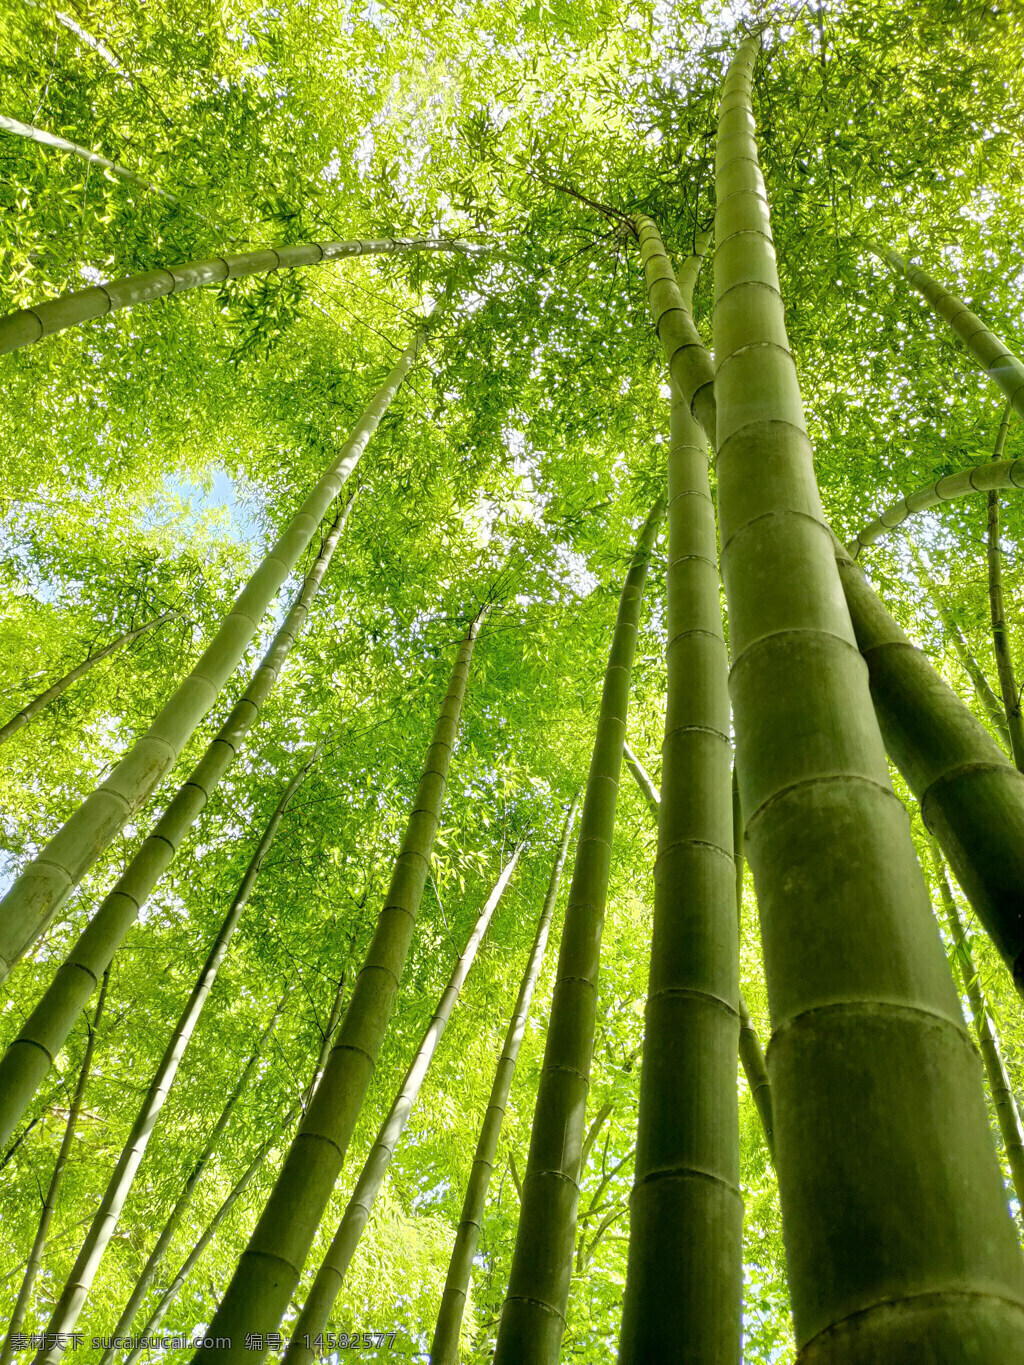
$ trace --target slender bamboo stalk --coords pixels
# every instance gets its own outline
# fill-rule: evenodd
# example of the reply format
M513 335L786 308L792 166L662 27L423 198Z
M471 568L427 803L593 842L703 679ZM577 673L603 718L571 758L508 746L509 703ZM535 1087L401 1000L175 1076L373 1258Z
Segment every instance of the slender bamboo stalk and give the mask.
M303 1113L307 1109L324 1072L341 1018L347 976L346 972L342 971L337 987L327 1025L323 1035L321 1047L314 1073L303 1097Z
M159 879L239 751L243 739L255 721L306 622L310 606L323 581L352 505L351 498L336 518L288 614L244 692L204 754L87 925L0 1064L0 1143L7 1140L64 1042L71 1027Z
M374 1204L442 1036L496 908L521 856L523 845L519 843L506 864L481 911L464 950L457 961L395 1099L377 1135L330 1246L322 1262L294 1328L284 1359L292 1365L308 1365L319 1353L310 1343L322 1334Z
M801 1365L928 1359L931 1365L1011 1359L1024 1355L1024 1265L1005 1201L974 1052L943 951L903 808L891 789L883 746L820 504L795 368L788 344L757 149L751 93L758 41L742 42L724 83L716 158L715 337L719 510L733 661L731 683L746 850L755 877L773 1028L768 1060L773 1092L775 1148L794 1323ZM937 1200L936 1189L959 1192Z
M1017 989L1024 992L1024 780L983 726L962 703L893 620L839 542L834 541L836 557L859 648L867 664L871 694L888 753L919 801L925 826L937 840L988 934L1013 974Z
M119 649L131 643L142 635L164 624L178 615L176 611L168 611L132 631L124 632L99 651L91 655L47 689L30 701L27 705L0 728L0 745L12 737L16 732L28 724L41 710L104 659Z
M657 825L659 814L659 794L650 776L628 743L623 741L623 757L626 764L632 774L654 820Z
M153 184L137 173L86 148L44 130L0 114L0 130L58 150L70 153L93 165L130 181L176 205L181 205L182 201Z
M13 1354L13 1338L21 1332L47 1242L51 1222L69 1158L89 1076L100 1023L103 1015L109 982L109 973L105 973L91 1025L87 1024L88 1037L60 1148L45 1198L36 1234L27 1263L23 1280L0 1353L0 1365L11 1365Z
M884 261L898 274L902 275L959 337L973 360L1002 391L1012 409L1024 418L1024 365L1005 345L961 300L946 290L922 270L909 264L899 253L885 245L875 242L865 242L866 247Z
M1022 718L1020 698L1006 623L1002 571L1002 554L999 541L999 498L996 490L990 490L987 501L987 534L986 541L989 595L993 645L1002 700L1011 743L1011 750L1015 766L1024 772L1024 722ZM1010 414L1008 405L1000 430L1000 443L1004 440Z
M446 788L449 763L457 734L474 645L489 608L484 607L471 621L459 649L375 933L321 1081L289 1151L269 1199L211 1323L209 1336L231 1338L231 1348L217 1358L256 1363L262 1354L244 1349L245 1334L274 1332L290 1300L340 1170L367 1089L395 999L414 930Z
M734 851L728 655L723 632L715 514L709 486L707 438L674 383L668 461L667 690L650 974L646 1009L634 1183L630 1199L630 1236L619 1358L622 1363L686 1360L707 1365L740 1362L743 1204L739 1188L739 1130L736 1066L739 1043L738 929ZM637 221L650 309L656 330L667 337L671 320L689 312L690 302L678 287L656 224L645 216Z
M998 459L992 462L968 467L928 484L891 504L872 522L863 528L847 547L852 557L856 560L864 548L875 543L916 514L944 502L958 499L976 492L1003 489L1015 490L1024 487L1024 459L1006 460Z
M579 798L578 791L569 803L536 933L505 1039L477 1143L430 1350L430 1365L457 1365L460 1332L476 1253L478 1248L489 1183L494 1167L502 1125L531 1002L542 964Z
M623 586L605 678L561 945L509 1284L498 1331L494 1365L544 1365L557 1361L572 1270L586 1101L593 1047L600 951L630 677L647 568L665 511L665 502L659 498L643 524Z
M968 674L979 702L987 714L1000 742L1006 751L1010 750L1010 737L1003 709L984 672L972 651L961 628L949 609L930 573L915 543L907 536L906 538L930 599L937 612L964 670Z
M0 354L4 354L81 323L165 296L253 274L268 273L368 254L401 254L424 251L480 254L489 248L455 240L419 238L310 243L268 248L157 268L142 274L118 279L0 316Z
M1024 1211L1024 1130L992 1019L988 1011L966 936L964 925L944 868L938 845L934 839L928 838L934 872L959 971L970 1007L993 1102L1011 1173L1011 1177L1018 1207Z
M183 1262L135 1339L143 1341L155 1333L180 1292L185 1282L235 1205L266 1163L267 1157L297 1119L302 1107L297 1103L289 1110L284 1119L256 1151L249 1165L237 1181ZM125 1359L124 1365L132 1365L146 1349L144 1345L134 1345Z
M133 1322L148 1292L157 1271L191 1202L194 1192L211 1160L217 1145L280 1017L290 996L290 985L286 990L272 1018L258 1041L208 1137L203 1151L195 1163L167 1219L113 1331L115 1337L129 1333ZM112 1347L105 1350L99 1365L109 1365L116 1353Z
M274 808L187 1002L177 1022L85 1238L78 1257L51 1317L46 1334L67 1334L74 1329L110 1241L116 1229L124 1205L168 1097L181 1062L225 957L264 860L272 845L287 807L319 758L326 740L321 742L289 782ZM56 1365L64 1351L60 1344L38 1352L34 1365ZM289 987L261 1040L260 1049L265 1045L290 994ZM331 530L336 542L339 526Z
M195 667L165 705L151 727L26 868L0 904L0 979L40 936L80 878L176 762L184 746L239 663L274 597L311 539L328 508L343 487L427 338L426 325L402 355L364 412L345 445L249 581Z

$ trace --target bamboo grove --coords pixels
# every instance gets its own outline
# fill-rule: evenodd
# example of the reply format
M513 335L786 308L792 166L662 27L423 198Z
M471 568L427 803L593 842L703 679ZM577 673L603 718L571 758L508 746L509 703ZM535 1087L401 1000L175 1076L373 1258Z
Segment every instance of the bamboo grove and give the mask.
M0 1208L0 1362L411 1359L440 1365L687 1361L699 1365L1006 1365L1024 1358L1024 622L1020 608L1024 418L1024 13L1004 0L794 4L618 3L253 5L5 2L0 12L0 581Z

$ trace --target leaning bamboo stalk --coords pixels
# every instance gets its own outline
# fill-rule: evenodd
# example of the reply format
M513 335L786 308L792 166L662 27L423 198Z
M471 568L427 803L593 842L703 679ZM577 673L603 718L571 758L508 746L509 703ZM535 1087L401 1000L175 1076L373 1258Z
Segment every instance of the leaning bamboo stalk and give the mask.
M487 1194L520 1047L546 947L579 798L578 791L569 803L537 929L503 1045L478 1140L455 1239L430 1350L430 1365L457 1365L460 1332L476 1253L478 1248Z
M49 1336L73 1332L120 1217L151 1138L165 1106L178 1071L229 948L240 919L288 805L319 757L322 742L289 782L270 817L190 995L175 1026L105 1190L77 1258L54 1309L46 1331ZM56 1365L65 1350L59 1343L38 1352L35 1365ZM260 1042L260 1052L273 1031L291 993L288 987Z
M290 610L241 698L236 702L223 726L80 936L30 1017L0 1062L0 1133L10 1134L60 1048L77 1015L90 996L159 879L239 751L243 738L255 721L307 619L308 610L321 585L351 507L351 499L332 526Z
M999 541L1000 525L998 491L990 490L987 499L987 524L986 547L992 639L998 677L1014 763L1018 770L1024 771L1024 723L1005 615L1002 563L1002 553ZM1010 409L1008 405L1000 427L997 449L1001 448L1005 438L1010 416Z
M1024 1130L993 1023L988 1011L966 936L965 928L936 843L929 837L930 852L935 876L959 971L970 1007L1001 1135L1011 1173L1011 1178L1018 1207L1024 1210Z
M316 1066L303 1097L303 1112L307 1109L324 1072L341 1018L346 980L346 971L341 971L327 1024L322 1037L321 1047Z
M796 1340L802 1365L926 1359L933 1365L1013 1359L1024 1355L1024 1265L1007 1210L978 1068L901 804L892 791L882 742L818 493L793 357L790 353L754 130L752 88L758 41L747 39L731 63L723 91L716 158L715 337L719 511L732 657L731 688L746 849L757 889L773 1034L768 1056L773 1093L775 1149ZM957 1190L956 1198L935 1199L935 1189Z
M27 724L45 707L104 659L119 649L131 643L142 635L176 617L178 613L172 610L166 612L133 630L123 633L94 654L90 655L82 662L43 692L31 700L27 705L0 728L0 745L6 741Z
M451 755L456 741L475 642L489 608L484 606L471 621L459 649L373 939L322 1078L289 1151L267 1203L211 1323L210 1336L231 1338L228 1361L257 1362L262 1354L244 1350L245 1334L275 1331L291 1298L343 1162L373 1071L397 992L415 927L444 798Z
M659 817L659 794L650 776L628 743L623 741L623 758L637 785L657 826Z
M1024 487L1024 459L998 460L957 471L923 487L892 503L872 522L865 526L847 546L852 558L857 559L864 548L876 543L890 531L905 523L911 516L945 502L962 498L976 492L990 492L994 490L1014 490Z
M888 753L919 802L925 826L937 840L979 918L1014 977L1018 990L1024 990L1024 779L978 719L965 706L903 632L867 584L863 574L836 539L834 546L843 588L862 656L867 663L872 698Z
M322 1334L393 1157L412 1112L428 1070L484 936L521 855L523 847L520 843L514 850L480 912L464 950L458 960L402 1082L397 1095L378 1132L330 1246L322 1262L295 1325L284 1359L294 1365L309 1365L319 1352L309 1343Z
M586 1102L594 1041L600 952L630 678L647 570L666 506L659 498L641 529L621 594L604 683L560 950L510 1278L497 1335L494 1365L538 1365L558 1359L572 1271Z
M957 335L976 364L1003 392L1011 408L1024 418L1024 365L988 327L960 300L919 268L912 266L895 250L876 242L866 242L867 248L907 280Z
M634 1182L630 1198L630 1232L619 1358L623 1365L668 1358L669 1352L708 1365L740 1360L742 1320L742 1200L739 1188L739 1129L736 1075L740 1030L738 1002L739 946L734 849L728 660L722 618L716 523L708 476L707 438L673 383L668 461L667 686L650 969L645 1021ZM636 224L651 314L657 332L690 309L690 299L680 290L655 223L644 216ZM675 354L671 341L664 348L669 363Z
M40 935L87 870L175 764L183 748L238 665L275 596L311 540L323 516L348 479L426 340L425 327L405 350L353 429L351 436L251 578L194 668L165 704L152 726L25 869L0 904L0 980Z
M478 254L488 248L457 240L422 238L316 242L269 248L157 268L144 273L111 281L24 308L0 317L0 354L8 353L75 325L165 296L245 276L313 265L355 256L374 254L401 254L424 251Z
M247 1085L289 997L287 989L267 1028L259 1039L208 1137L202 1152L194 1164L152 1250L112 1333L116 1337L128 1334L163 1259L191 1202L194 1193L215 1152L218 1143ZM116 1353L114 1348L108 1348L101 1358L100 1365L109 1365Z
M21 1332L47 1242L50 1226L70 1154L92 1062L99 1027L104 1010L110 974L105 974L91 1025L87 1023L88 1037L60 1148L45 1198L36 1234L26 1266L25 1273L0 1353L0 1365L10 1365L13 1354L13 1339Z

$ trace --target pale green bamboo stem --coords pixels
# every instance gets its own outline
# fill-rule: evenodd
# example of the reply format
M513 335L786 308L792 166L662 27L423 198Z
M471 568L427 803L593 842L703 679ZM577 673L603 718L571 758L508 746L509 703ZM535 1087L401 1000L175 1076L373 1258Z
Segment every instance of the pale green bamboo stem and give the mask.
M554 1365L558 1358L572 1271L586 1102L594 1041L600 952L631 669L648 566L666 506L660 498L643 524L623 587L604 683L559 957L508 1290L499 1326L493 1365Z
M707 439L674 381L668 460L667 689L649 984L646 1008L634 1185L630 1197L630 1235L619 1358L623 1365L676 1360L681 1356L695 1365L738 1365L741 1350L742 1202L739 1187L739 1128L736 1071L740 1037L738 1003L738 930L734 852L728 655L723 632L715 513L709 486ZM673 320L690 313L690 299L679 289L657 226L643 216L637 224L651 316L664 345ZM670 365L675 354L670 340L663 346Z
M892 791L882 742L820 502L793 359L788 343L755 136L751 93L758 42L744 40L725 80L716 153L715 338L719 512L732 653L731 687L746 848L756 884L773 1032L769 1053L776 1157L795 1333L801 1365L927 1360L933 1365L1004 1361L1024 1357L1024 1265L1007 1209L977 1062L913 848L906 813Z
M482 1225L482 1221L506 1108L530 1006L544 956L579 797L578 791L569 803L536 933L505 1039L479 1135L431 1345L429 1365L457 1365L460 1332Z
M650 776L628 743L623 741L623 757L626 764L632 774L654 820L657 826L659 815L659 794Z
M321 1047L314 1073L303 1097L303 1112L307 1109L324 1072L341 1018L346 980L346 974L343 970L339 979L327 1025L323 1035Z
M0 114L0 130L76 156L90 164L129 180L173 204L188 208L180 199L166 192L137 173L86 148L46 131Z
M372 1073L399 986L420 905L444 797L450 760L457 734L475 641L488 610L485 606L471 622L460 647L421 776L378 925L318 1089L291 1146L273 1190L208 1330L210 1336L232 1339L226 1360L256 1364L264 1353L244 1350L246 1333L270 1333L277 1328L295 1288L340 1170Z
M0 905L0 980L41 934L85 872L175 764L183 748L237 667L276 594L312 538L317 526L347 480L424 343L426 332L422 330L402 355L360 419L347 442L243 590L195 667L173 694L146 733L20 875Z
M319 1353L311 1344L327 1327L330 1314L395 1152L410 1117L430 1065L489 924L519 860L523 846L517 845L484 905L404 1077L398 1093L376 1137L331 1244L321 1264L292 1333L284 1360L292 1365L309 1365Z
M89 656L45 691L34 698L20 711L0 728L0 745L6 741L27 724L46 706L79 679L112 653L131 643L142 635L164 624L178 615L176 611L168 611L135 629L123 633L99 651Z
M67 1164L69 1159L96 1043L98 1030L104 1010L110 974L105 974L91 1025L87 1024L88 1036L75 1090L69 1110L62 1141L45 1198L36 1234L26 1266L25 1274L0 1352L0 1365L10 1365L13 1354L13 1338L21 1332L47 1242L50 1226Z
M248 1166L232 1188L208 1225L196 1242L160 1299L151 1315L135 1338L137 1342L155 1334L184 1284L234 1206L264 1166L271 1151L299 1116L302 1108L297 1103L289 1111L282 1122L259 1148ZM132 1365L146 1348L136 1344L125 1358L124 1365Z
M63 1044L77 1014L91 994L157 882L238 753L242 741L258 715L307 619L309 607L320 587L351 506L351 499L334 523L291 608L249 684L211 744L78 939L30 1017L0 1063L0 1134L9 1135Z
M847 547L852 557L857 560L862 549L876 543L890 531L898 527L915 514L945 502L958 499L980 491L990 492L996 489L1019 489L1024 487L1024 459L998 460L957 471L923 487L891 504L872 522L863 528Z
M866 242L865 246L907 280L930 305L935 313L945 321L957 335L974 361L1005 395L1011 408L1024 418L1024 365L1005 345L961 300L946 290L922 270L912 266L895 250L875 242Z
M970 1007L993 1102L1011 1173L1011 1178L1018 1207L1024 1211L1024 1130L992 1019L988 1011L968 943L962 918L946 874L937 843L929 837L929 843L934 872L958 967Z
M1004 750L1010 751L1010 738L1005 715L984 671L975 657L963 632L945 602L913 540L908 535L906 539L930 599L938 614L963 668L972 682L976 697L986 712Z
M121 1214L136 1175L167 1100L180 1065L232 941L236 929L289 804L319 758L325 741L321 742L288 783L266 825L187 1002L177 1022L80 1250L48 1325L47 1335L73 1332ZM55 1365L64 1353L60 1344L38 1352L34 1365ZM291 992L287 991L262 1040L264 1046ZM336 542L339 526L331 529Z
M193 1194L210 1162L217 1145L241 1096L244 1091L289 998L290 986L252 1052L234 1088L225 1104L166 1221L113 1331L114 1337L128 1334L162 1261L191 1202ZM108 1348L103 1354L99 1365L109 1365L116 1353L114 1348Z
M1002 567L1002 554L999 541L999 494L992 489L987 498L987 529L986 542L989 598L993 645L998 677L1014 763L1018 770L1024 771L1024 723L1005 615ZM1010 413L1008 407L1000 432L1000 440L1004 439Z
M426 251L478 254L488 248L460 241L422 238L310 243L261 249L235 255L227 255L170 266L94 286L0 316L0 354L10 352L72 326L162 297L252 274L268 273L368 254L397 254Z

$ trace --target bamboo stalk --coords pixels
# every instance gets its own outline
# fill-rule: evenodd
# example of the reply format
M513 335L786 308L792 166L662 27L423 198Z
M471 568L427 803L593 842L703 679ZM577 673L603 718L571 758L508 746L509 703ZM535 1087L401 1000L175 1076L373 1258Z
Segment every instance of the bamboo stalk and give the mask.
M509 1284L499 1326L494 1365L550 1365L557 1361L572 1270L586 1101L593 1047L600 951L630 677L647 568L665 511L664 500L657 500L640 532L622 591L606 672L559 958Z
M463 953L459 957L391 1107L378 1132L333 1239L314 1280L294 1328L284 1359L292 1365L309 1365L319 1352L309 1343L322 1334L378 1194L452 1012L484 936L521 855L524 845L517 845L478 916Z
M309 607L319 590L351 507L351 499L336 519L291 608L249 684L218 733L90 921L0 1063L0 1142L6 1140L60 1049L78 1013L88 999L157 882L233 761L287 660L307 618Z
M489 1185L496 1159L499 1139L527 1019L546 946L579 798L578 791L569 803L537 929L506 1035L477 1143L430 1350L430 1365L457 1365L460 1332L479 1240Z
M485 252L488 248L456 240L421 238L317 242L259 249L239 254L219 256L170 266L162 266L141 274L122 278L77 291L0 316L0 354L10 352L81 323L173 294L254 274L268 273L368 254L401 254L420 251L451 252L470 255Z
M36 1234L26 1266L25 1273L0 1352L0 1365L11 1365L14 1339L21 1332L48 1239L49 1230L69 1158L91 1068L99 1027L104 1011L109 981L109 973L105 973L91 1025L87 1024L88 1036L75 1090L69 1110L62 1141L45 1198Z
M41 710L104 659L119 649L131 643L139 637L178 616L177 611L168 611L131 631L124 632L100 650L91 655L47 689L30 701L27 705L0 728L0 744L11 738L15 733L28 724Z
M289 1151L269 1199L209 1327L209 1336L231 1339L230 1350L217 1352L218 1360L257 1363L263 1353L244 1349L246 1334L274 1332L287 1308L340 1170L367 1089L395 999L414 930L444 798L451 755L456 740L474 646L488 609L484 607L471 621L459 649L375 933L323 1076ZM206 1354L204 1347L195 1353L197 1361Z
M1002 569L1002 553L999 541L999 497L995 489L988 492L986 549L988 573L988 585L993 645L1000 688L1014 763L1018 770L1024 771L1024 722L1022 718L1020 696L1014 667L1005 615ZM1004 440L1010 413L1008 406L1000 430L1000 443Z

